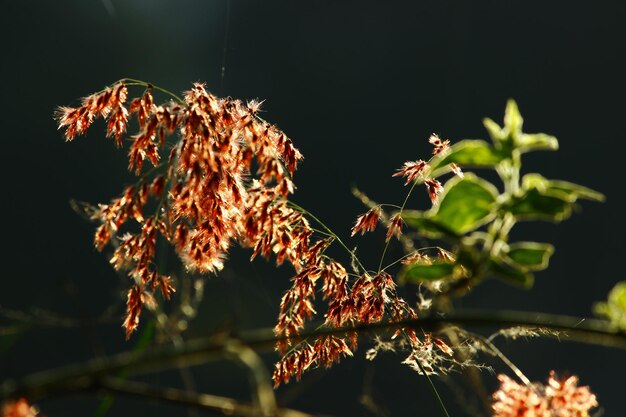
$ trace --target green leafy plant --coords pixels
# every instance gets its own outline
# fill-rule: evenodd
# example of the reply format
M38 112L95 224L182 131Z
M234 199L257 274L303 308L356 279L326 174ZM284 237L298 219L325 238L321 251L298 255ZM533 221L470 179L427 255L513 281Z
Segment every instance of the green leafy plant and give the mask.
M599 302L594 305L594 312L598 315L607 318L613 327L622 331L626 331L626 282L619 282L610 292L606 302Z
M423 178L434 178L450 171L456 166L494 170L502 180L501 189L484 179L472 174L454 178L446 183L438 205L427 211L406 211L402 216L406 223L424 236L443 239L451 245L452 259L430 263L419 262L405 266L401 274L405 280L415 282L443 279L450 287L471 287L490 277L499 278L509 283L527 288L533 285L533 272L547 268L554 247L550 243L530 242L509 242L509 232L519 222L536 220L560 222L568 218L578 200L604 201L604 195L582 186L561 180L549 180L536 173L521 174L523 154L534 150L558 150L558 139L542 133L528 135L522 131L523 120L515 102L511 100L507 105L502 127L490 119L485 119L484 123L493 143L482 140L463 140L438 154L430 163L430 170L423 174Z

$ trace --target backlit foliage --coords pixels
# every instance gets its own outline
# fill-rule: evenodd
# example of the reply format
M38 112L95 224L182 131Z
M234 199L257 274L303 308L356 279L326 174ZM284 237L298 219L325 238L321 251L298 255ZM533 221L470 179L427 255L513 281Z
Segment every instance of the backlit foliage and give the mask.
M487 278L496 277L521 287L531 287L535 271L546 268L554 247L544 242L509 242L509 231L519 222L531 220L561 221L568 217L578 199L603 200L603 196L585 187L559 180L549 180L536 173L521 175L521 155L532 150L557 150L558 142L551 135L522 133L523 121L514 101L508 103L502 128L488 118L484 122L492 142L466 139L455 144L434 134L428 140L433 147L431 158L405 162L392 176L401 177L408 189L403 205L378 204L361 195L369 210L357 217L350 235L375 231L379 224L387 228L384 247L377 269L370 269L322 222L288 199L295 189L293 177L302 156L284 132L259 117L260 103L218 98L206 91L205 86L197 83L180 98L158 105L153 98L154 86L142 82L123 80L82 100L80 107L60 107L56 116L68 142L85 133L97 117L106 120L106 132L120 148L128 143L129 169L137 175L137 182L107 204L100 204L91 218L99 223L93 243L100 250L114 242L111 263L115 269L127 271L130 279L124 327L128 338L138 326L142 309L157 304L157 292L168 301L175 291L172 277L157 268L157 241L168 241L188 270L214 274L221 270L232 245L251 249L253 258L259 255L294 267L290 285L281 299L275 331L280 358L272 375L276 386L299 377L311 367L327 367L352 354L359 343L354 326L418 319L418 314L445 314L453 296L463 295ZM463 338L467 333L449 328L435 334L408 326L394 329L385 340L377 337L366 355L371 360L382 350L401 350L407 355L403 362L424 376L445 373L455 367L480 366L473 361L475 354ZM562 381L551 375L546 386L522 386L500 375L501 387L494 395L494 417L537 416L582 417L598 402L587 388L578 388L575 376ZM433 205L428 211L409 210L407 204L415 186L423 186ZM470 172L466 168L493 169L503 182L498 187ZM417 285L419 303L409 303L401 295L397 284ZM386 249L399 239L405 255L384 266ZM336 243L347 251L350 265L325 255L328 247ZM301 337L310 321L322 317L318 328L335 331L313 337ZM437 240L437 244L415 249L416 236ZM136 120L139 131L124 141L131 117ZM146 91L128 101L130 86L144 86ZM451 172L454 176L446 181L440 179Z

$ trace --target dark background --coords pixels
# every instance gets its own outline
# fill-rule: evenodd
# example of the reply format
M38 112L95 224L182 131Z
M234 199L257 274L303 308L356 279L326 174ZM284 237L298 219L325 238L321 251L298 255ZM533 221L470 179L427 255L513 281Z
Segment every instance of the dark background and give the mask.
M69 317L95 317L115 303L115 320L109 325L76 329L39 329L5 340L0 353L0 380L130 348L119 327L123 306L120 279L91 245L93 227L70 209L69 199L106 202L133 179L127 172L125 154L104 138L102 123L96 124L88 136L66 145L51 116L56 105L76 105L78 99L124 76L146 80L175 92L187 90L193 81L205 81L209 90L221 96L266 99L264 118L278 124L307 158L297 174L294 200L324 220L345 238L356 215L365 210L349 191L355 184L379 202L400 203L406 190L391 174L405 161L426 157L431 150L426 140L431 131L453 140L487 137L480 122L485 115L501 123L506 98L516 98L526 122L525 131L551 133L560 139L560 152L529 154L524 159L525 170L584 184L606 194L606 204L582 203L582 210L563 224L530 224L518 235L554 243L557 249L548 270L537 274L536 287L527 292L490 280L459 304L463 307L502 308L591 316L591 303L603 299L617 281L625 279L622 267L625 225L623 213L626 5L620 1L252 1L78 0L4 2L0 16L2 43L2 212L4 237L0 305L15 310L47 309ZM390 354L366 365L363 350L329 371L311 372L301 384L279 389L279 400L292 407L340 416L369 415L358 399L371 379L375 398L392 415L437 415L437 406L425 381L399 362L404 358ZM207 277L207 296L188 337L205 336L227 321L242 329L272 326L291 271L259 262L247 264L249 252L235 251L221 277ZM503 351L533 380L545 380L550 369L576 374L595 391L608 417L624 414L624 353L606 348L538 340L500 343ZM244 371L229 363L215 363L193 370L199 391L248 399ZM100 398L96 394L41 401L45 416L92 416ZM109 415L183 415L186 411L145 401L118 400ZM379 259L382 234L359 240L361 258ZM180 386L180 377L175 372L147 378L154 385ZM457 415L463 415L446 385L439 383L444 400ZM412 207L427 208L426 194L415 196ZM267 354L268 365L277 358Z

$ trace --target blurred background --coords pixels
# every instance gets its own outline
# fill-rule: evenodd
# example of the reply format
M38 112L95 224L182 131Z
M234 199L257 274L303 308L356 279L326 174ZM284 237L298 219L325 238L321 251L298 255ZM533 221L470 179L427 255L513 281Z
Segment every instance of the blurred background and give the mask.
M306 157L296 176L297 191L293 199L325 221L339 235L347 238L355 217L366 210L349 192L355 185L378 202L401 203L407 189L391 174L407 160L426 158L432 150L426 139L433 132L452 140L487 137L480 120L487 116L501 123L506 99L515 98L525 119L525 132L546 132L559 138L561 149L555 153L531 153L524 158L524 170L587 185L607 195L606 204L582 202L582 209L563 224L528 224L516 235L552 243L557 247L549 269L537 274L535 287L528 292L490 280L458 303L460 307L539 311L590 317L592 302L603 300L616 282L626 278L619 264L624 252L623 194L626 26L626 3L619 1L361 1L189 0L63 0L4 2L0 18L3 43L1 73L3 144L1 171L3 182L2 212L4 236L0 305L4 312L0 351L0 380L134 348L137 338L126 343L121 326L126 284L92 246L93 226L71 209L69 201L107 202L134 180L126 169L126 155L105 138L103 123L95 123L89 135L66 145L51 116L56 105L78 105L78 99L124 76L145 80L177 93L188 89L194 81L206 82L207 89L220 96L265 100L263 117L282 128ZM425 379L399 363L405 357L387 353L371 363L364 360L365 348L329 371L319 370L277 391L279 403L309 412L338 416L438 415L439 410ZM280 295L288 286L292 270L261 261L248 263L249 251L235 250L221 275L205 278L205 298L184 337L204 337L225 326L236 330L274 326ZM533 380L545 381L550 369L579 375L583 385L591 385L608 417L623 414L626 365L624 351L546 340L499 342L500 349ZM198 391L246 400L250 397L246 372L231 362L216 362L194 368L188 376ZM104 398L94 393L49 399L38 403L45 416L93 416ZM186 409L149 401L119 398L113 402L108 415L185 415ZM383 232L348 241L366 259L379 259L383 238ZM142 378L155 386L186 386L180 374L172 371ZM454 416L466 412L446 383L435 381ZM81 319L81 325L59 328L33 318L58 317ZM16 331L8 312L24 311L32 322ZM428 208L426 192L410 201L413 208ZM495 377L484 374L489 390L496 387ZM269 366L279 357L270 353L263 356ZM498 373L505 369L494 360L491 364Z

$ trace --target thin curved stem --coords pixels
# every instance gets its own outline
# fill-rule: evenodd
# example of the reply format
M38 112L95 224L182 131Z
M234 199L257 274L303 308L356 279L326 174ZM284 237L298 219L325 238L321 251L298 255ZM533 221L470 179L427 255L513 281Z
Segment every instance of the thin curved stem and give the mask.
M491 352L510 368L513 373L529 388L533 389L533 386L530 380L515 364L494 345L490 339L473 333L470 333L472 337L476 338L482 343L486 345Z
M407 258L408 258L416 253L414 252L418 252L431 249L441 249L441 247L437 246L430 246L426 247L423 247L413 252L406 254L394 261L382 268L381 271L386 271L386 270Z
M151 87L168 95L173 98L181 104L185 104L185 101L177 95L168 90L167 90L156 85L145 81L131 78L123 78L118 81L129 81L128 85L135 85L147 87Z
M447 410L443 401L430 376L427 373L423 367L418 359L416 362L419 368L422 373L426 378L441 408L443 413L446 417L450 417L450 415Z
M418 183L418 181L414 181L405 198L401 206L399 211L399 215L401 216L406 205L414 189ZM388 249L391 239L388 239L385 244L385 246L381 255L377 273L380 273L382 271L382 267L386 253Z
M336 234L324 223L318 218L309 211L290 200L287 200L287 203L295 209L310 217L314 220L325 230L333 237L334 237L341 246L350 254L351 258L355 260L361 269L365 272L367 272L367 270L353 251L347 247L347 245L342 241L340 237Z

